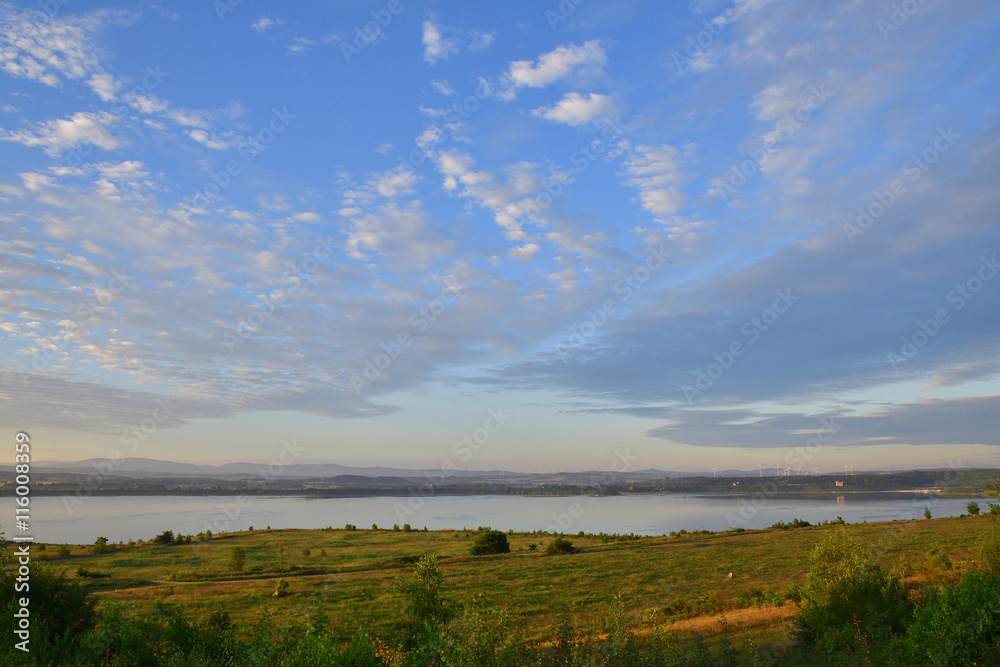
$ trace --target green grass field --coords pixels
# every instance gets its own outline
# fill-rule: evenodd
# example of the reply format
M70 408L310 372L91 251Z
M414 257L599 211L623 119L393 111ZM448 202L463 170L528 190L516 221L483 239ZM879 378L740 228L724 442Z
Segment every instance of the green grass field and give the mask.
M546 555L543 549L552 536L510 533L511 554L474 557L468 555L475 531L400 532L385 530L262 530L219 535L210 540L172 546L144 543L95 554L92 547L70 547L69 555L57 556L57 544L38 552L71 577L81 568L89 572L88 583L105 603L122 603L133 613L153 613L161 603L178 605L198 618L217 610L228 611L242 626L266 613L279 623L301 623L308 614L322 609L345 640L360 627L378 635L402 618L403 600L397 586L398 577L407 575L415 556L437 554L446 578L446 595L459 604L474 593L484 593L507 605L530 641L550 640L562 614L568 613L582 634L601 634L615 593L622 593L636 626L671 625L711 635L721 628L717 615L724 612L728 623L765 642L784 635L794 610L792 603L776 604L784 595L767 595L767 588L783 593L790 584L803 583L809 568L809 554L821 535L832 526L644 538L607 542L596 536L571 537L578 554ZM932 547L947 555L959 572L977 536L990 529L990 518L983 516L848 525L848 529L871 546L875 560L887 568L904 568L911 583L950 575L927 556ZM247 552L246 570L240 574L228 570L229 557L238 546ZM288 581L288 597L272 597L278 578Z

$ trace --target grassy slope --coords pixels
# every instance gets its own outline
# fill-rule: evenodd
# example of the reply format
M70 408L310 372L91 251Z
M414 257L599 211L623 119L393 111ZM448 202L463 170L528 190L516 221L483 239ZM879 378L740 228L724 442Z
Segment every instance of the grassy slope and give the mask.
M571 538L581 553L559 556L544 555L544 544L552 538L521 534L510 535L512 554L472 558L467 552L475 534L458 531L426 532L286 530L229 533L206 542L167 547L144 544L96 555L90 548L74 547L68 557L56 558L52 544L43 552L71 576L79 566L105 576L91 581L103 600L123 603L135 610L151 610L160 601L179 604L199 618L219 608L229 611L235 619L250 621L266 611L280 623L301 622L307 614L321 607L346 639L359 626L377 634L402 617L403 605L394 580L409 571L408 557L428 553L440 555L449 597L459 602L476 591L491 594L499 603L508 603L529 639L551 639L561 613L570 611L574 624L589 633L601 632L613 595L621 591L637 622L653 619L660 624L677 618L664 610L684 600L695 610L684 615L711 615L729 605L738 592L752 586L779 587L806 580L810 551L828 526L691 536L648 538L606 544L595 538ZM991 527L986 516L848 525L848 529L872 544L878 562L893 568L904 555L918 580L930 572L924 558L931 547L938 546L957 564L969 557L974 538ZM727 613L727 620L764 640L784 634L791 614L787 607ZM248 551L248 568L262 568L236 577L225 569L230 552L239 545ZM703 619L679 624L697 631L712 632L719 624ZM271 598L277 578L283 576L290 583L288 598ZM539 544L537 551L527 551L530 543Z

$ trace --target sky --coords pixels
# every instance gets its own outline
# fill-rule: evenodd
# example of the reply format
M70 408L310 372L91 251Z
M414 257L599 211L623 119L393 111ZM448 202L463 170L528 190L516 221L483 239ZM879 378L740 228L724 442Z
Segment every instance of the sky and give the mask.
M408 0L278 3L231 0L162 2L0 2L0 416L9 433L30 432L35 460L140 457L211 464L293 457L297 462L529 471L791 469L801 472L1000 465L1000 265L1000 52L1000 5L990 0L961 2L590 1L469 3Z

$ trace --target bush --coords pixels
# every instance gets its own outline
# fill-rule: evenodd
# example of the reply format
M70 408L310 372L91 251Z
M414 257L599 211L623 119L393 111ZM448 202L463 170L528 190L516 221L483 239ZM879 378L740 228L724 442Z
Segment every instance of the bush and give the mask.
M173 531L167 530L162 533L154 538L152 542L163 545L171 545L174 541L174 536Z
M931 594L926 604L915 612L904 643L909 656L908 664L959 665L993 665L1000 652L1000 576L985 577L972 571L957 584Z
M442 595L443 575L438 567L436 557L426 554L415 563L411 578L397 580L407 605L407 618L403 625L404 643L411 647L429 637L438 633L452 614L452 606Z
M32 564L30 584L30 644L31 656L40 664L63 664L67 656L73 654L84 634L92 628L96 621L95 607L96 601L84 586L61 575L46 563ZM15 590L16 581L15 577L4 577L0 586L0 607L2 614L0 633L3 639L0 655L11 650L15 656L22 652L13 649L15 643L21 641L13 632L18 625L18 619L13 615L20 610L19 598L26 594Z
M478 556L478 555L501 554L510 552L510 548L507 535L501 531L486 528L480 530L470 550L471 555Z
M108 538L103 536L96 539L93 549L94 553L103 553L109 549L108 544Z
M808 645L818 645L825 648L852 647L860 636L877 640L902 631L911 609L906 589L898 580L887 574L869 560L864 545L844 528L839 528L819 541L812 554L812 565L802 597L801 610L796 623L798 636Z
M564 554L570 554L575 553L576 550L573 546L571 541L561 537L557 537L546 546L546 553L551 555Z
M978 516L980 513L980 507L978 503L974 501L968 503L966 507L967 513L971 516Z
M58 557L68 557L70 554L70 550L66 545L62 545L57 548L56 553Z
M931 511L929 507L925 507L923 514L925 519L931 519L932 515Z
M993 530L986 533L981 536L976 540L973 559L976 567L979 571L989 574L996 575L1000 575L1000 531Z

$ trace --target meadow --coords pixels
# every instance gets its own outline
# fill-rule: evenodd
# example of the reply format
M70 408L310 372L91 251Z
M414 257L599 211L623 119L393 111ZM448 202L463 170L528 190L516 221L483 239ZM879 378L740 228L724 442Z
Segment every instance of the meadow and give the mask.
M39 551L58 573L83 582L104 605L122 604L127 615L155 614L166 606L178 606L195 618L205 618L214 612L227 611L237 627L247 628L265 615L278 625L303 623L310 614L321 612L330 620L329 630L338 640L347 641L361 628L373 636L387 635L402 622L406 606L400 583L420 556L435 555L444 579L443 594L458 605L480 593L505 607L527 641L541 644L551 640L566 617L581 637L603 637L615 600L620 599L639 644L652 628L683 629L711 638L735 629L762 644L789 638L797 593L806 581L812 549L837 526L800 526L786 524L766 529L649 537L592 535L570 535L575 553L550 556L545 549L556 536L536 533L509 533L510 554L470 556L476 529L426 532L385 529L255 530L198 537L166 545L151 541L126 545L65 546L50 544ZM869 546L872 560L886 570L898 573L910 588L956 578L970 560L975 540L993 528L989 516L963 517L847 525L843 528ZM241 550L246 556L240 572L233 566L233 554ZM273 597L280 579L287 583L286 596Z

